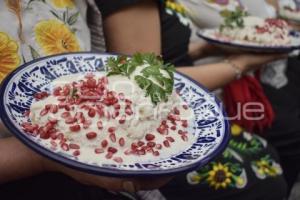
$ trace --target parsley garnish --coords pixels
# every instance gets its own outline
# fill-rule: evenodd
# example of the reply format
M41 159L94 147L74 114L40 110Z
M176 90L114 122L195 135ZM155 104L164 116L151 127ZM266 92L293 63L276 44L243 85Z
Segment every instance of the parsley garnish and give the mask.
M242 19L246 16L248 16L248 13L243 10L239 8L235 10L237 11L233 11L225 10L221 11L220 15L224 18L224 22L220 27L220 31L221 31L225 28L230 28L232 29L237 27L238 28L243 28L244 26L244 19Z
M107 76L117 75L121 75L125 76L129 78L136 69L138 67L144 67L139 75L135 75L133 78L139 86L139 87L145 91L145 96L150 96L151 100L155 105L159 102L168 100L168 96L172 93L173 89L174 79L174 75L175 69L173 65L164 63L161 57L157 57L154 53L147 53L143 54L139 53L135 53L131 58L124 56L112 57L108 58L107 63L108 72Z

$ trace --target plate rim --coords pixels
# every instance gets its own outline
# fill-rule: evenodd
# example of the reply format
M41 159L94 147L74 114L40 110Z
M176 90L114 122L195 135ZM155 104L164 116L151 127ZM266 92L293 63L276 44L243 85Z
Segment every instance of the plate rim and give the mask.
M243 49L250 51L259 51L269 53L271 53L275 51L285 52L289 52L295 50L300 49L300 43L299 45L281 46L280 45L276 46L257 46L244 44L240 44L233 42L222 41L211 37L206 36L204 33L204 31L211 30L217 30L213 28L208 28L210 29L201 29L196 32L196 35L201 38L211 43L219 45L225 45L231 47ZM300 34L300 31L292 30L291 32Z
M117 168L113 169L106 168L92 165L71 159L60 154L54 152L37 143L32 140L22 132L17 129L14 125L12 121L10 121L8 115L5 110L4 95L3 95L6 90L6 87L13 76L28 66L41 61L61 56L87 54L85 55L92 54L96 55L117 56L122 54L111 53L89 52L84 51L82 52L66 53L47 56L33 60L22 65L18 67L9 74L5 78L2 82L0 88L0 118L7 129L25 145L37 153L53 161L73 169L92 174L104 176L117 177L132 177L155 176L168 176L173 174L177 174L195 170L196 169L207 164L210 161L224 151L228 144L230 137L230 128L229 121L227 115L223 106L221 106L222 102L214 95L214 99L224 117L225 130L224 135L224 139L216 150L209 155L203 159L199 161L189 165L177 168L160 170L139 171L121 170ZM192 82L199 87L208 94L212 94L204 86L196 81L185 75L177 71L175 72Z

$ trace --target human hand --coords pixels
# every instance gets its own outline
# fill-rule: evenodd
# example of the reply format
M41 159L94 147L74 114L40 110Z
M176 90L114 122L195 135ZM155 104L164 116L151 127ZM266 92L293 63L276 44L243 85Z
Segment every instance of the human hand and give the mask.
M248 53L250 54L242 54L232 55L227 59L229 60L233 63L237 65L241 70L244 73L258 69L262 67L271 62L278 60L283 59L288 57L288 54L252 54Z
M100 187L108 190L115 191L120 191L133 192L141 190L148 190L155 189L159 188L169 182L173 178L169 177L162 177L154 178L150 177L144 178L115 178L111 177L99 176L82 172L77 170L72 169L47 159L41 156L41 161L44 171L51 171L60 172L70 177L83 184Z

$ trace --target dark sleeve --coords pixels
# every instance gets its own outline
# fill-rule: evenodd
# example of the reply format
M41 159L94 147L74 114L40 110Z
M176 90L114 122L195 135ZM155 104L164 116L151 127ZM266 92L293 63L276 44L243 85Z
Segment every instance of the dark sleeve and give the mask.
M142 0L97 0L95 1L98 7L101 12L102 16L105 17L123 8L137 3L141 1Z

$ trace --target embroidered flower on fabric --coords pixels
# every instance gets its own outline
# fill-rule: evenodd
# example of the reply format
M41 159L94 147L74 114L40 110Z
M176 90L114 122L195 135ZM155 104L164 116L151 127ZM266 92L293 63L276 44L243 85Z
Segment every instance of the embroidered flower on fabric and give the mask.
M71 32L69 28L64 24L60 22L57 20L45 20L47 21L42 21L37 24L35 28L35 37L36 41L39 45L46 55L50 55L68 52L73 52L80 51L80 46L73 32Z
M55 7L60 8L74 8L75 5L73 0L51 0L51 2Z

